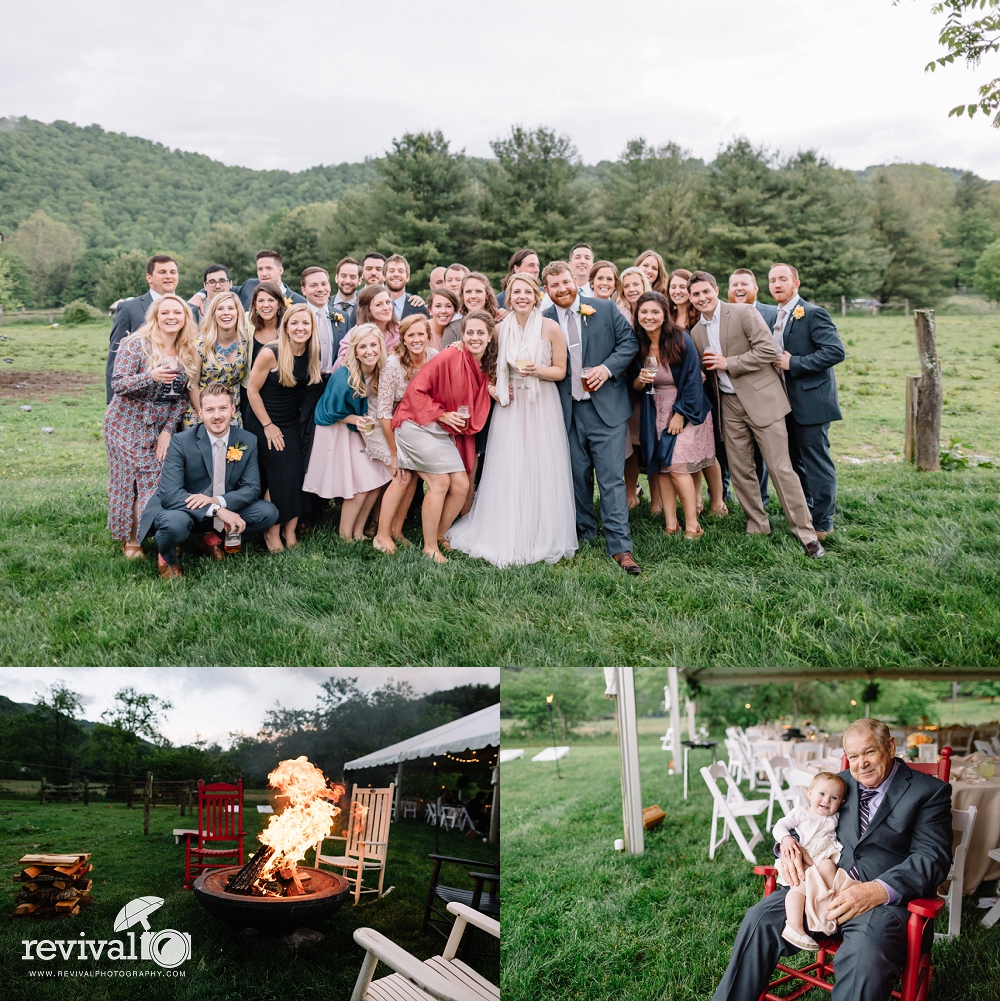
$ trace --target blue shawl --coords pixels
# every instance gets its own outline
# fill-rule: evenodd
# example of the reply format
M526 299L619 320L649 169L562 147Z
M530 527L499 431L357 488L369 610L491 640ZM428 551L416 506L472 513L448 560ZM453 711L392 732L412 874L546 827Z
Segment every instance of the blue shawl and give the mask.
M691 424L700 425L711 411L711 404L703 388L701 373L700 357L689 334L684 332L684 351L679 363L670 365L673 380L677 390L677 396L673 408L674 412L679 413ZM648 473L668 468L671 463L677 436L670 434L665 428L658 439L656 433L656 411L654 397L644 391L639 398L640 414L640 449ZM629 386L633 385L641 369L642 359L637 357L629 371Z
M367 396L359 397L349 383L349 373L346 366L342 366L333 373L327 382L324 392L315 408L315 424L323 426L330 426L351 415L361 416L368 413ZM358 431L357 426L347 425L351 430Z

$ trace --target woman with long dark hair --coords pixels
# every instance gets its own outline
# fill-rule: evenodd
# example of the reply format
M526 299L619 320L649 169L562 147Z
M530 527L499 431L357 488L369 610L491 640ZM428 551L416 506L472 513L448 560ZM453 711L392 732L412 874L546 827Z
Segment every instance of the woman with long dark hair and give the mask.
M442 338L442 347L446 347L461 340L462 332L462 317L478 310L484 311L489 314L495 325L505 316L505 311L499 307L493 290L487 277L480 272L472 272L464 277L461 284L459 310L462 316L457 316L449 325Z
M492 314L477 310L462 318L462 342L458 347L442 351L419 371L410 383L392 419L398 466L418 473L429 486L422 505L423 551L437 563L447 562L440 550L440 542L465 503L476 458L476 435L486 423L492 399L489 390L490 384L495 381L498 351Z
M640 394L640 443L649 478L658 477L665 518L665 534L673 535L679 531L676 514L676 498L680 495L685 517L685 538L697 539L704 533L698 522L697 501L692 474L714 463L715 451L710 402L704 392L699 355L689 334L670 322L668 302L662 294L652 291L641 295L636 304L634 330L640 343L640 352L630 371L634 393Z
M442 287L431 291L427 304L429 314L429 347L436 351L442 348L442 339L449 325L455 317L459 310L459 301L457 296L449 289Z
M386 353L392 353L399 340L399 326L395 316L395 311L388 291L384 285L368 285L358 295L356 326L374 322L382 336ZM333 367L334 372L342 365L348 349L346 336L341 342L337 358Z

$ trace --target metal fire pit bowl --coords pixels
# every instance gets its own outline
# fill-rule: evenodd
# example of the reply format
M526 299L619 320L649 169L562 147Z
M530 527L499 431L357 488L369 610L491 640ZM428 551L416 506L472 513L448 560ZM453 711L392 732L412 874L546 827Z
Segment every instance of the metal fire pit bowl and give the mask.
M299 867L299 873L307 873L312 877L306 886L314 892L295 897L249 896L225 892L228 875L240 872L240 866L205 871L194 882L194 893L201 905L213 916L236 926L255 928L266 932L280 934L302 926L310 927L336 913L350 893L350 884L342 876L315 868Z

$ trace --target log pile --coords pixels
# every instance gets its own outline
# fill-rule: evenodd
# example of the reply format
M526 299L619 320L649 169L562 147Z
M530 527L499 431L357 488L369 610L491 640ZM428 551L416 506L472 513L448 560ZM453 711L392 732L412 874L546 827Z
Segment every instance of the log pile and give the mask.
M14 912L15 916L76 916L81 908L92 905L92 881L87 874L94 868L89 861L91 853L75 854L25 855L18 861L23 870L13 880L21 884Z

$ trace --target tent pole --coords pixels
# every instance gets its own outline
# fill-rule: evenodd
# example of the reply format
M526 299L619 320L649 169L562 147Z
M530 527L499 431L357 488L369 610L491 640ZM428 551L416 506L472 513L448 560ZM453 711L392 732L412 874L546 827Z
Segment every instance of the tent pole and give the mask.
M397 770L395 794L394 812L393 817L394 822L401 820L401 789L404 765L400 760Z
M680 774L683 768L680 725L680 714L678 668L674 667L668 667L668 676L670 695L670 723L672 731L672 752L674 760L674 774Z
M616 707L618 722L623 801L623 814L627 854L638 855L644 853L644 833L641 802L641 779L639 765L633 667L620 667L615 669L617 694Z
M500 774L499 763L494 767L493 776L493 793L490 822L489 839L490 843L495 844L499 843L499 827L500 795L499 784Z

